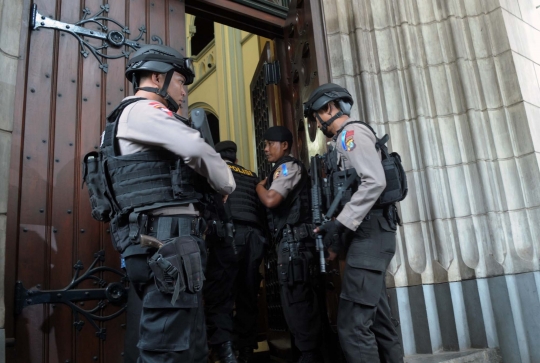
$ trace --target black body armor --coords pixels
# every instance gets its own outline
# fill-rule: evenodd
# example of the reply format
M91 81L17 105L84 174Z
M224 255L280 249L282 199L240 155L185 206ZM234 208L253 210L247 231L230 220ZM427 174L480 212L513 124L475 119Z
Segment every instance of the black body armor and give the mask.
M297 186L292 190L284 201L278 206L271 209L267 207L268 221L269 228L274 237L282 235L280 233L286 225L295 226L304 223L311 223L310 186L310 178L307 171L302 163L298 160L290 156L286 156L277 161L268 178L267 183L267 190L272 186L274 172L283 164L291 161L300 166L301 170L301 179Z
M164 149L159 148L127 155L120 155L116 138L118 121L125 107L143 98L134 98L122 102L108 117L100 152L91 154L100 162L96 170L91 170L85 157L84 179L88 185L91 197L100 196L100 200L92 204L94 218L103 221L111 220L111 234L116 249L121 253L130 245L138 242L139 231L134 227L142 222L139 219L139 212L175 205L199 202L203 198L195 186L203 183L197 182L198 174L185 164L181 158ZM99 213L96 213L94 204L99 207Z
M230 206L234 221L238 221L252 223L260 225L260 202L255 191L258 180L257 175L253 172L239 165L232 163L227 163L233 174L236 184L236 188L234 192L229 195L227 202Z

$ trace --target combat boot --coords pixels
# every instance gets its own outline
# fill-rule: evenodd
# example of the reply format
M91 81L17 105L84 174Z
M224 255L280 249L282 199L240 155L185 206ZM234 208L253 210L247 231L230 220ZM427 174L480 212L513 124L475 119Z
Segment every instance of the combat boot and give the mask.
M319 356L315 350L311 351L302 352L299 362L297 363L322 363L322 361Z
M232 341L228 341L224 343L223 344L214 346L214 349L213 349L216 353L220 363L238 363L236 357L235 358L235 353L232 347Z
M253 348L249 347L243 347L239 349L239 354L237 359L238 363L251 363L251 360L253 356Z

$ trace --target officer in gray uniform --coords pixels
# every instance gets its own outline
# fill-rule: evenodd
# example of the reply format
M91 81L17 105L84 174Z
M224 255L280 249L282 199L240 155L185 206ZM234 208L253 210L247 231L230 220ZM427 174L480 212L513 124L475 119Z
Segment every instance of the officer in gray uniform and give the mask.
M222 222L214 219L209 229L211 233L207 234L206 241L209 248L208 264L204 288L205 308L207 323L208 341L215 351L221 363L246 363L252 361L253 349L257 347L258 293L261 280L259 270L265 249L266 239L263 231L264 211L255 191L258 179L255 173L237 164L237 145L232 141L224 141L215 145L215 149L226 162L233 174L236 184L236 190L226 199L232 213L235 231L234 247L225 241ZM235 345L239 352L238 360L236 360L232 346L233 335L236 339ZM236 313L233 319L233 308L235 307Z
M184 86L193 82L194 75L190 60L172 48L160 45L147 45L135 52L127 65L126 77L133 84L135 95L124 99L108 118L100 152L103 159L103 183L107 186L105 192L112 206L110 230L113 243L125 260L126 271L132 285L142 300L138 345L140 356L138 362L184 362L207 363L207 350L202 297L202 288L206 249L201 236L205 226L198 213L202 196L198 186L205 180L219 193L225 196L234 191L235 181L225 162L200 136L199 132L191 128L174 114L183 103L186 95Z
M397 214L393 205L385 208L379 207L376 202L386 186L385 174L381 162L381 157L375 146L376 139L373 133L366 125L350 119L349 116L353 101L348 91L339 85L330 83L321 86L315 90L304 105L305 117L316 119L320 130L328 137L332 137L334 149L337 153L337 165L339 170L354 169L359 177L361 182L335 220L327 223L314 231L324 233L324 244L328 249L329 259L334 259L338 253L346 253L346 265L343 277L338 314L338 333L344 354L348 362L393 362L403 362L403 354L393 322L386 292L385 279L385 272L395 252L396 244L396 224Z
M258 183L256 191L261 201L267 208L268 225L277 246L278 268L281 301L286 322L294 338L295 344L302 354L299 362L303 363L320 362L318 349L320 329L320 321L316 296L312 283L312 272L314 268L314 241L312 231L309 196L310 190L310 178L303 164L291 155L291 150L293 139L292 133L284 126L275 126L268 129L264 134L266 158L274 165L269 177Z

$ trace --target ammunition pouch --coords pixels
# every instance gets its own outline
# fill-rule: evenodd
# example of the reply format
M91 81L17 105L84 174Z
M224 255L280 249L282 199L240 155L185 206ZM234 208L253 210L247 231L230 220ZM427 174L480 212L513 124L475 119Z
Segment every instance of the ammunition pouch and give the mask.
M299 241L291 232L293 231L289 229L284 231L284 238L279 242L277 254L278 258L277 265L279 283L283 286L287 285L292 287L296 283L302 283L308 281L310 274L309 272L310 262L313 258L312 253L306 247L304 243Z
M149 259L149 265L154 275L155 283L161 293L168 294L172 294L171 304L174 305L180 292L196 293L202 290L204 276L200 250L196 240L190 236L181 236L164 241L164 245Z
M97 152L91 152L86 154L83 160L83 186L85 182L88 188L91 206L91 213L93 218L99 221L108 222L113 209L111 201L112 199L107 190L103 177L104 176L102 154Z

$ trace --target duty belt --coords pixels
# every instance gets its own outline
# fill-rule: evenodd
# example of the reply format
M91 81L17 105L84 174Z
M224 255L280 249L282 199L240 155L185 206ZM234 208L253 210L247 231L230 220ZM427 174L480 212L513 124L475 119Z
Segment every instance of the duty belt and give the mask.
M191 235L199 237L201 236L204 230L202 218L196 216L186 215L175 215L159 216L140 213L134 217L130 216L130 238L132 234L135 236L142 234L146 234L154 236L160 240L172 237L187 236Z

